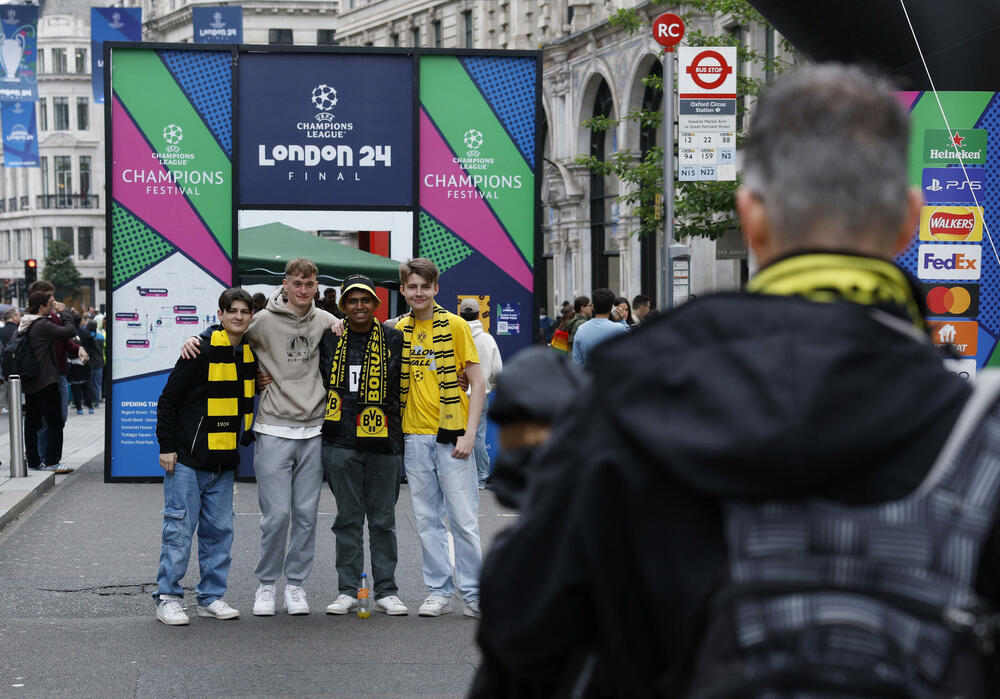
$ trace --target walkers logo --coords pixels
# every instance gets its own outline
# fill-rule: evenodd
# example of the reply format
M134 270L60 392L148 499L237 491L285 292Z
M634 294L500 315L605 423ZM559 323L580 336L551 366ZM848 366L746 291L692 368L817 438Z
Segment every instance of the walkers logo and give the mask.
M954 204L981 204L985 182L985 168L968 167L964 169L957 167L929 167L922 170L922 191L927 204L949 203Z
M920 287L930 316L947 316L976 317L979 312L979 284L964 284L944 285L921 283Z
M966 242L981 241L983 237L983 207L939 206L923 206L921 210L919 230L919 239L923 241L956 242Z
M923 158L925 162L942 164L946 163L985 164L987 157L987 129L961 129L951 132L945 129L927 129L924 133L924 141Z
M979 280L981 271L981 246L977 245L945 244L924 244L918 246L917 276L921 279L966 280Z
M978 323L973 321L927 321L933 343L938 346L950 346L959 354L965 356L975 356L977 352Z

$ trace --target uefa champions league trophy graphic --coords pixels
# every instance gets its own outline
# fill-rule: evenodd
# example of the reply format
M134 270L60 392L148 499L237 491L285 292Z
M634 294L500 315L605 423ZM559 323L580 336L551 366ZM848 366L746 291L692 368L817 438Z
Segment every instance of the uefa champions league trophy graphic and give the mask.
M3 76L0 80L7 82L15 82L19 80L18 71L25 48L26 37L32 30L32 26L22 26L8 37L5 29L4 38L0 40L0 67L3 71ZM7 19L2 22L9 25L13 16L13 10L11 10Z

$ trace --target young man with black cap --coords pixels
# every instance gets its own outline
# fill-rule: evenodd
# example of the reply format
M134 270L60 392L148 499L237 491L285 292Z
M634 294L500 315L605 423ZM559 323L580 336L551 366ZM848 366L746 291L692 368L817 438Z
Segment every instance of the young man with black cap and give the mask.
M341 615L358 609L358 585L363 569L363 523L368 518L370 554L376 610L391 615L405 615L409 612L399 598L395 577L397 554L395 507L398 498L403 449L402 418L400 395L403 333L374 321L374 310L381 304L372 281L364 275L350 275L343 281L338 306L346 315L346 332L339 337L330 332L324 334L319 365L328 387L327 409L323 425L323 465L327 481L337 503L337 515L332 529L336 539L336 562L339 596L326 609L327 613Z

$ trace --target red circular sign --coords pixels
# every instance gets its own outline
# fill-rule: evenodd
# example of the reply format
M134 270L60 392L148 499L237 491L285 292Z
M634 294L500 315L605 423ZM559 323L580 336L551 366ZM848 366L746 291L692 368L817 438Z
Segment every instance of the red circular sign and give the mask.
M733 72L733 68L727 64L721 52L709 49L698 53L686 70L696 84L703 89L709 90L716 89L724 83L728 75ZM707 59L712 59L715 63L703 63Z
M655 19L652 24L653 36L658 43L670 49L681 41L683 37L685 29L685 25L679 16L671 13L664 13Z

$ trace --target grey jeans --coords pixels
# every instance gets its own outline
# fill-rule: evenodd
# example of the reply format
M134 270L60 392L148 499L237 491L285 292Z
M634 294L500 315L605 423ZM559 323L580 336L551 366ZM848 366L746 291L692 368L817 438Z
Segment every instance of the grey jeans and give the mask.
M258 487L258 497L262 514L260 559L255 572L261 584L273 584L283 572L288 583L299 586L309 576L313 563L317 513L323 477L321 448L323 438L319 435L306 439L291 439L258 433L255 444L254 466Z
M398 588L395 579L397 560L397 544L395 522L395 506L398 499L402 456L364 452L333 446L323 445L323 464L327 481L336 500L337 514L332 530L336 541L336 564L339 593L356 597L364 562L363 539L363 525L367 515L368 522L370 556L375 599L398 594Z

